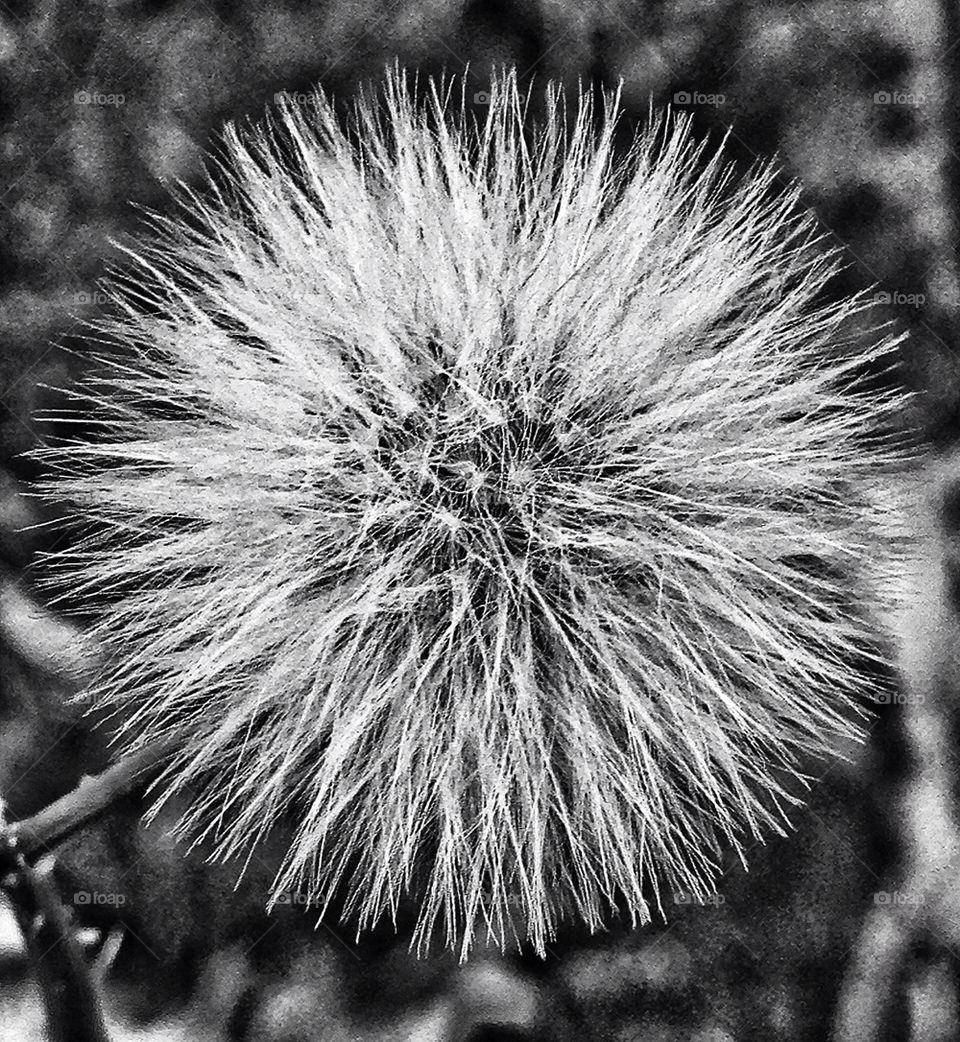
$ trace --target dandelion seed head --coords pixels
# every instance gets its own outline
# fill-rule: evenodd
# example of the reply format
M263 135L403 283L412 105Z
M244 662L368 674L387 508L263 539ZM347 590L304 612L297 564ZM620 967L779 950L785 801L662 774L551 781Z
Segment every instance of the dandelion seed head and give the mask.
M94 440L43 450L55 473L46 489L90 526L86 535L54 556L60 583L98 609L94 630L113 662L87 696L120 719L127 744L163 739L173 748L160 799L187 797L182 832L211 840L219 857L250 855L273 821L287 815L296 825L273 892L306 891L321 908L345 891L345 912L366 928L414 900L420 946L438 934L465 955L478 939L531 943L541 953L564 917L599 928L619 912L644 923L665 893L710 894L723 856L785 826L786 779L857 732L856 705L871 681L855 661L873 648L870 624L850 593L882 550L876 506L864 491L897 452L870 439L897 403L855 389L856 365L890 352L885 340L854 361L844 350L844 324L862 304L824 302L836 260L816 247L816 224L766 165L735 181L722 156L696 146L684 117L655 120L624 158L614 151L616 97L597 107L549 87L540 130L525 132L526 99L509 73L495 79L481 117L441 84L422 103L395 72L379 105L363 99L346 129L321 93L312 108L282 104L267 126L225 131L227 161L204 192L182 190L186 219L157 218L153 234L129 252L136 276L114 285L114 312L101 326L124 350L106 353L79 396L100 426Z

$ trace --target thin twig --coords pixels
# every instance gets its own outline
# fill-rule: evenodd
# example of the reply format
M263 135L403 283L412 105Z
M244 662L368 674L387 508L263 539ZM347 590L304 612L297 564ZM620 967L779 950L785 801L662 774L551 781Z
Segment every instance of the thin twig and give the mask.
M94 977L74 936L72 919L58 892L52 874L52 859L41 856L86 824L106 812L115 802L152 778L160 766L166 746L162 742L125 757L98 775L85 776L72 791L27 819L8 824L0 830L0 873L8 876L5 885L13 902L43 992L51 1042L110 1042ZM40 856L40 864L31 863Z
M28 859L42 853L109 809L111 805L137 787L149 781L160 767L166 747L161 741L138 752L126 756L100 774L83 777L75 788L31 817L7 825L6 834L18 852Z
M48 1036L52 1042L110 1042L99 993L74 932L74 926L70 913L64 905L53 878L53 859L45 858L35 868L21 854L15 853L16 877L7 887L44 997Z

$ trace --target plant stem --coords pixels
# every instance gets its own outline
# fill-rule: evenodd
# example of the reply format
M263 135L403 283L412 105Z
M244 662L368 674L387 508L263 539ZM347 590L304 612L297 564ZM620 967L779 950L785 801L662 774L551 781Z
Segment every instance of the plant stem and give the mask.
M93 776L84 776L75 788L31 817L8 824L5 834L18 852L28 859L43 853L107 810L113 803L150 779L160 766L166 747L162 741L125 757L101 773Z
M60 897L52 875L52 858L45 867L31 863L69 836L110 808L115 802L149 780L159 768L167 746L162 741L129 755L99 774L83 777L73 790L29 818L14 822L0 829L0 873L7 876L3 886L9 892L43 992L50 1038L55 1042L110 1042L97 989L75 938L71 916Z
M63 903L54 881L52 859L47 857L45 865L33 867L21 854L15 854L17 873L15 882L7 887L43 994L48 1035L52 1042L110 1042L99 993L74 934L74 926L70 913Z

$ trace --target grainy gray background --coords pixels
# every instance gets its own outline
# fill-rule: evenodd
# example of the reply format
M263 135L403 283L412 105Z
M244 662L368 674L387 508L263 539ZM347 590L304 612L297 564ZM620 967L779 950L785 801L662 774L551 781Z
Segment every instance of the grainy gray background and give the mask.
M216 129L225 119L261 115L277 90L306 91L318 82L344 99L392 59L433 72L466 73L481 91L492 65L515 64L523 79L623 83L626 106L638 115L668 102L692 108L701 133L733 126L731 148L740 161L777 152L787 175L802 179L807 200L849 254L850 267L838 288L883 294L877 314L912 333L902 355L902 381L925 392L918 413L933 442L950 441L955 426L954 326L958 300L954 226L948 212L950 170L943 55L953 46L934 3L706 0L433 2L88 2L0 2L0 621L0 790L15 815L27 814L70 787L78 772L103 763L102 743L62 700L72 687L59 631L31 615L35 556L47 537L16 531L39 515L22 493L35 471L20 455L45 434L38 414L85 364L77 331L98 307L97 279L116 254L110 240L136 227L138 203L163 209L166 179L196 180ZM864 911L875 903L897 830L889 815L896 720L883 720L869 747L818 773L808 807L793 814L798 834L750 851L751 871L730 864L715 905L669 907L669 924L592 939L573 933L560 939L546 964L489 956L461 972L445 957L420 964L388 937L359 943L332 927L315 934L295 908L269 920L259 911L265 875L254 872L234 894L232 873L182 858L158 829L136 829L133 805L70 842L60 860L64 891L122 894L123 906L74 906L77 918L97 926L90 951L100 951L112 1015L120 1038L381 1039L465 1037L466 1021L487 1002L525 1026L526 1037L722 1041L823 1039ZM0 957L0 1039L41 1037L26 971L11 938ZM953 971L949 964L936 1005L948 1017ZM905 1021L890 1024L890 1039L909 1037Z

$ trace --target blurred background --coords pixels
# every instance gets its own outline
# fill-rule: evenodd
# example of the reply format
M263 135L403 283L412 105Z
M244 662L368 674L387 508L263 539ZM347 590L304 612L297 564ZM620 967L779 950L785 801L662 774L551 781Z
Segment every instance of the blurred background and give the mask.
M24 492L37 471L23 455L48 433L40 416L85 365L81 327L104 301L96 281L118 256L116 240L137 227L141 206L164 210L168 181L195 182L224 120L262 116L277 92L307 92L318 83L344 101L394 59L427 72L465 74L480 95L494 66L515 65L523 81L623 85L624 105L639 119L666 103L693 113L698 132L716 137L731 126L730 153L742 164L774 154L849 261L836 292L866 291L877 299L872 319L908 333L893 380L919 393L904 425L919 425L934 451L950 447L958 424L958 202L960 198L960 15L953 0L596 0L586 5L567 0L326 0L179 0L0 0L0 790L11 818L29 815L107 762L103 740L67 701L80 674L71 623L45 607L35 580L36 554L51 544L43 529L22 530L44 517ZM845 981L856 968L865 917L880 904L909 903L910 893L884 889L899 853L894 798L908 768L898 738L898 705L881 714L867 746L813 770L809 804L792 815L797 834L750 850L750 871L728 864L715 902L695 906L676 894L666 923L589 938L570 930L543 961L482 952L463 970L444 955L418 962L389 931L359 940L333 923L314 931L313 917L291 904L268 917L261 906L270 869L255 864L236 891L236 871L187 856L164 835L163 821L144 829L132 799L59 850L56 875L105 998L116 1039L308 1040L587 1039L723 1042L827 1039ZM959 1038L955 959L947 946L908 954L933 970L902 986L884 1022L884 1039ZM6 907L0 909L0 1039L44 1039L35 970Z

